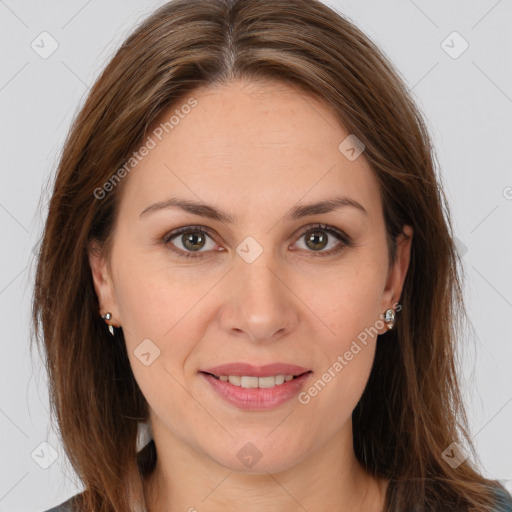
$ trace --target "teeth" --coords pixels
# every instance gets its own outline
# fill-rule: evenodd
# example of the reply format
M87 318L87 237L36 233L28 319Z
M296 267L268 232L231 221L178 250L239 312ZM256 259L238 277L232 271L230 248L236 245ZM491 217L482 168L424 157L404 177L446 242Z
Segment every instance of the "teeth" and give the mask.
M241 376L240 378L239 376L240 382L240 386L246 388L254 388L259 387L259 379L258 377L246 376ZM230 383L232 378L230 375L229 379ZM267 387L263 385L262 387ZM274 378L274 382L275 384L275 380ZM264 379L261 380L264 381Z
M278 375L276 376L275 377L275 384L278 385L283 384L285 382L285 378L287 378L283 375Z
M228 382L233 385L246 388L271 388L277 385L280 385L293 379L294 375L281 375L261 377L249 376L224 376L223 375L219 376L220 381Z
M228 380L231 384L238 386L241 386L241 376L230 376L229 375Z

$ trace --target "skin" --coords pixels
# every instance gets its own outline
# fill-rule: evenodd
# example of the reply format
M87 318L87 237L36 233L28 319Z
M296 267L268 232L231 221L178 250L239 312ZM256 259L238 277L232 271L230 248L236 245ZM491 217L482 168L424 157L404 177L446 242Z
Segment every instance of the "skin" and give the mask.
M387 482L367 475L354 455L351 415L367 383L377 343L376 333L370 336L360 352L306 405L294 399L267 411L243 411L223 401L197 371L219 364L240 361L260 365L281 361L309 368L313 372L305 388L314 384L365 329L378 325L379 335L387 331L380 316L399 301L410 258L412 227L404 226L405 235L399 237L397 262L390 268L378 182L363 155L350 162L337 147L348 135L325 104L288 85L271 82L256 83L233 81L226 85L199 89L190 94L199 102L125 178L109 260L91 250L90 263L102 313L112 312L112 325L122 326L133 372L150 408L150 420L158 455L157 469L146 483L150 511L234 511L242 504L245 511L383 511ZM200 225L211 229L204 244L194 242L202 255L198 258L178 258L163 241L155 241L178 227ZM177 196L203 202L228 212L237 219L231 225L172 208L139 215L148 205ZM296 220L285 218L292 206L328 199L336 192L360 202L368 215L350 206ZM355 243L330 256L318 255L343 243L329 233L326 245L308 244L306 229L320 223L343 230ZM253 263L247 263L235 250L248 235L254 238L264 250ZM142 364L133 351L147 338L161 351L149 367ZM236 455L248 441L262 453L261 459L249 469ZM177 250L187 251L181 235L172 239ZM167 120L179 104L161 117Z

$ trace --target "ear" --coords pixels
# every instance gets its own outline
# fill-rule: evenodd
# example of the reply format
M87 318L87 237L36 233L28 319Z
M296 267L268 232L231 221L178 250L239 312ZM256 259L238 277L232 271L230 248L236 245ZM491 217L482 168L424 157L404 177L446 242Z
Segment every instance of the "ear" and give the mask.
M386 285L383 293L381 307L381 315L388 309L392 309L397 310L397 305L401 295L407 271L409 267L413 233L412 227L408 225L404 225L403 232L398 235L396 241L396 256L394 264L389 269ZM379 335L388 331L386 325L383 329L379 330Z
M89 263L91 270L95 290L100 308L99 314L102 316L109 312L112 314L112 319L108 322L115 327L119 327L119 315L114 287L109 265L102 252L97 242L93 241L89 245L88 249Z

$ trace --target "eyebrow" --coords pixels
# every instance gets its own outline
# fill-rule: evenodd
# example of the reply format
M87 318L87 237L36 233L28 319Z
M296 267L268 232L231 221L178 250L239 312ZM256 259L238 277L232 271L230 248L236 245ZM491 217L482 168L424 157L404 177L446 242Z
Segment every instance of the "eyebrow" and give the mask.
M148 206L141 212L140 217L150 212L170 208L179 208L189 213L205 217L228 224L233 223L235 219L232 215L217 208L206 204L185 199L175 198L170 199L152 204ZM317 214L327 213L345 207L353 207L368 216L367 211L360 203L353 199L345 196L337 196L325 200L313 203L299 205L292 207L286 217L293 220Z

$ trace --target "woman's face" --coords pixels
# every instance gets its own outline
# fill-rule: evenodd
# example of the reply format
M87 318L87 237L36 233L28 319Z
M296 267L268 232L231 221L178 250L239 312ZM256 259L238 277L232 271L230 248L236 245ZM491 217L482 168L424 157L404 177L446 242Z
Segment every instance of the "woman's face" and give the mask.
M398 239L398 262L390 269L379 186L361 150L324 104L284 84L254 84L236 81L221 87L197 90L161 117L171 123L153 132L144 157L125 178L109 264L91 254L90 260L102 312L111 311L113 324L122 326L133 373L148 403L156 445L179 447L236 471L275 472L289 468L332 446L348 446L352 442L351 415L364 390L374 358L377 334L387 331L380 315L398 302L409 260L410 238ZM303 369L273 367L267 372L239 365L293 365ZM305 206L346 197L333 208ZM211 372L234 378L216 378L203 372L224 364L236 365ZM305 373L300 379L284 380L279 376ZM187 203L193 207L165 206L170 201ZM187 228L187 232L175 235L177 229ZM221 219L215 210L229 217Z

